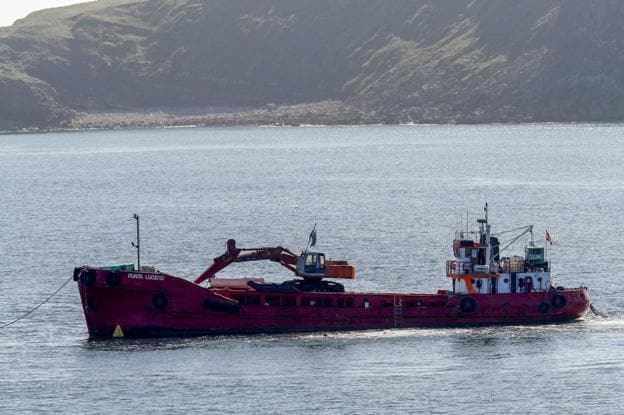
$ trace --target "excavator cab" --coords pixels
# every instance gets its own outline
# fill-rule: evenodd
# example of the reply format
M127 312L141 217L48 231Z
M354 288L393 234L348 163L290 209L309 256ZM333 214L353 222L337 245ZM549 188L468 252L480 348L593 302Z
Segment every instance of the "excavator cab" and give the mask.
M309 278L321 278L325 277L326 272L325 263L325 256L323 253L307 252L302 253L297 262L297 274L302 277Z

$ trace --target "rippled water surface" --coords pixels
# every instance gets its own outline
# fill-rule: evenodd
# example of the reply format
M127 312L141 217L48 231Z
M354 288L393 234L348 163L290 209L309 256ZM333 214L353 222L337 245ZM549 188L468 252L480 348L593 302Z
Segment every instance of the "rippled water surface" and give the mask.
M187 339L88 342L77 291L73 281L39 310L0 333L0 413L312 413L316 414L409 413L570 413L624 413L624 298L621 280L624 267L624 125L523 125L519 126L449 126L181 129L60 133L0 136L0 323L10 321L32 308L65 282L76 264L105 265L134 262L132 213L141 214L143 262L191 280L224 250L225 240L233 236L240 246L281 245L296 251L303 248L313 223L319 223L318 248L330 256L351 259L358 269L357 280L345 283L350 290L429 292L448 286L443 272L454 230L465 223L466 210L473 224L487 198L494 227L511 228L533 223L539 240L547 228L557 239L549 250L557 285L589 287L595 307L608 314L607 319L589 315L584 321L561 325L452 329L397 330L293 335L204 337ZM275 282L290 276L274 264L257 263L230 267L223 276L263 276Z

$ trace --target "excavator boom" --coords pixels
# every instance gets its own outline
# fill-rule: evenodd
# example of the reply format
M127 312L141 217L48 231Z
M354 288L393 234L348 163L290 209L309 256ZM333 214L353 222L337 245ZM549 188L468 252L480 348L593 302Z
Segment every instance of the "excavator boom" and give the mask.
M264 260L270 260L279 263L297 275L296 265L298 258L295 254L285 248L279 247L245 248L236 248L236 242L233 238L227 241L226 253L213 259L213 264L204 271L194 282L199 284L207 279L215 277L216 273L222 270L234 262L242 262Z
M355 268L344 261L333 261L329 260L325 261L323 254L317 253L304 252L300 257L296 255L288 249L281 247L241 248L236 247L236 241L233 239L229 239L226 244L226 252L218 257L214 258L213 263L200 276L196 278L195 283L199 284L208 279L214 278L216 274L234 262L243 262L265 260L269 260L278 263L291 271L296 275L308 279L321 279L325 277L334 278L342 278L353 279L355 276Z

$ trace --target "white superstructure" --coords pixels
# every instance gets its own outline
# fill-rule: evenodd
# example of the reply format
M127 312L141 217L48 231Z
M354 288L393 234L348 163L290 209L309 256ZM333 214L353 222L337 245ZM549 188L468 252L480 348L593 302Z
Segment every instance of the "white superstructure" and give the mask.
M488 218L488 206L486 202L484 219L478 219L479 230L475 232L457 231L453 243L454 259L447 261L446 275L452 279L453 292L457 294L482 294L515 293L538 291L547 291L551 288L550 265L545 256L545 247L534 245L532 225L498 233L492 233ZM525 256L504 256L504 251L525 234L531 234L530 242L525 247ZM506 245L501 247L499 236L513 232L520 232L517 236L513 237Z

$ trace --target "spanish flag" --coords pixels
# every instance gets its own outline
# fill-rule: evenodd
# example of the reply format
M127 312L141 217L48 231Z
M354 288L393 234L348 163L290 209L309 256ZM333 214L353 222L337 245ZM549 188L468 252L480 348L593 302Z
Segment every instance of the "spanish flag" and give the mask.
M546 235L545 237L546 241L550 242L550 245L552 245L553 241L552 236L546 229Z

